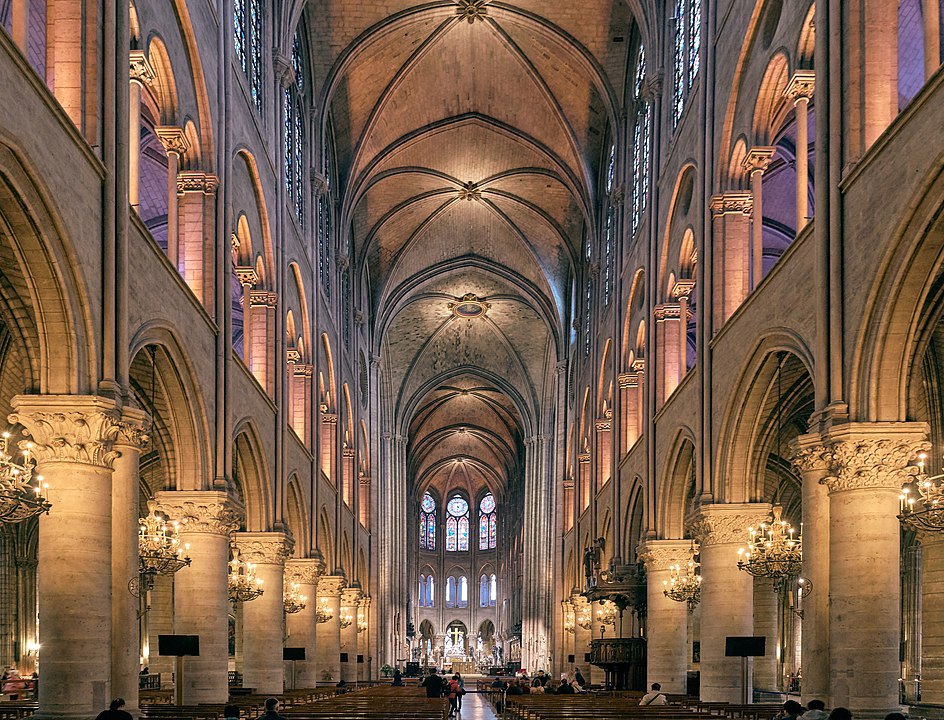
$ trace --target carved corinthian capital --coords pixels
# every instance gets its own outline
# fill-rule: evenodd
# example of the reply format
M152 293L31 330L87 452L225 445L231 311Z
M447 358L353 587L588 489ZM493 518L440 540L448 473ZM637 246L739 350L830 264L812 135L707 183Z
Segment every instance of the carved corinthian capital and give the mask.
M823 444L819 435L800 435L790 446L790 459L795 468L801 473L824 471L829 467L831 455L829 448Z
M324 569L324 563L320 559L314 558L305 558L301 559L288 559L286 562L286 582L296 582L307 585L318 585L319 578Z
M245 561L255 564L284 565L294 547L294 540L286 534L281 532L241 532L234 535L234 541L240 552L241 558Z
M688 520L688 534L702 546L738 543L744 543L748 538L747 528L756 527L768 517L771 511L770 505L763 503L754 503L750 504L722 504L704 505Z
M117 455L113 445L121 428L121 413L113 401L95 396L64 396L52 395L24 396L14 397L12 402L15 412L8 417L9 422L22 425L26 436L31 438L31 451L40 467L45 463L62 462L111 468Z
M117 448L130 448L143 451L149 446L150 442L151 421L149 416L143 411L136 408L123 408L118 426L118 430L114 444Z
M318 585L318 597L340 597L342 590L346 584L346 579L342 576L323 576L319 578Z
M213 534L228 536L239 527L244 510L224 492L214 491L164 491L157 493L156 498L160 510L171 519L182 523L181 532Z
M647 572L667 570L674 565L680 565L684 567L691 557L690 549L693 541L687 540L646 540L637 547L637 556L645 565Z
M826 485L830 493L870 488L897 490L917 474L918 468L910 464L919 454L930 450L930 443L925 439L927 434L926 425L908 423L906 428L875 424L862 432L856 432L856 428L840 434L832 441L828 442L829 460L828 474L821 482Z

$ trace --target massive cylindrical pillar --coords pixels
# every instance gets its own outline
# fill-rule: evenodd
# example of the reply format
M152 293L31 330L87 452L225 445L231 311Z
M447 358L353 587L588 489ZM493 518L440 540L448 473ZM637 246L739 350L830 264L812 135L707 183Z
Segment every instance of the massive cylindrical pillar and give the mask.
M243 561L254 565L256 577L262 581L263 595L242 604L243 624L243 686L262 694L281 694L284 690L283 647L284 625L283 583L285 563L295 544L282 532L241 532L235 534L234 539Z
M112 658L109 651L112 641L112 468L115 457L112 444L118 430L119 414L114 402L91 396L16 396L12 402L15 412L9 422L22 425L32 440L31 452L38 463L35 472L43 476L53 510L39 520L38 573L39 619L43 682L39 686L39 709L36 717L91 718L107 705L111 695Z
M305 648L305 660L285 663L285 669L288 688L315 688L318 681L316 655L316 626L315 613L318 602L318 580L324 564L314 557L304 559L289 559L286 564L286 583L297 583L297 593L306 597L306 605L304 609L286 616L286 625L287 635L284 647Z
M188 545L192 563L175 574L174 597L174 634L198 635L200 656L184 658L183 700L185 704L226 702L228 698L228 632L229 604L227 586L230 534L238 527L239 509L223 491L168 491L158 493L156 498L160 508L168 517L181 522L179 536L182 544Z
M672 566L678 565L684 570L690 558L691 540L647 540L640 546L638 556L645 562L647 574L647 596L646 617L647 639L647 686L652 683L660 683L664 692L684 694L687 688L688 649L688 604L670 599L665 594L665 583L669 581Z
M340 607L341 626L340 631L340 657L346 657L346 661L340 663L341 677L345 682L353 684L357 679L357 624L358 606L362 595L359 587L348 587L342 591Z
M843 426L832 431L827 445L830 452L830 467L825 482L829 491L830 521L829 552L829 628L831 705L849 707L855 717L882 717L899 706L900 595L898 497L903 482L911 477L909 463L930 445L924 441L927 426L916 423L874 423Z
M126 699L126 709L133 712L138 705L140 644L138 634L131 629L138 627L139 601L129 591L129 582L139 577L138 528L139 461L141 453L148 443L146 432L146 415L138 410L126 407L122 414L122 421L114 443L115 455L112 485L112 695ZM145 588L139 587L139 592L146 592Z
M742 696L742 658L725 656L726 638L730 636L749 636L753 634L753 577L738 568L738 550L747 543L749 526L757 527L769 513L770 507L764 504L718 504L702 506L692 528L692 533L701 546L702 595L701 610L701 675L700 694L703 701L740 703ZM748 673L748 691L751 677Z
M801 656L802 679L801 690L804 702L814 698L829 702L829 554L828 550L830 529L828 491L822 481L828 473L829 455L818 434L799 436L792 446L792 460L802 477L803 559L802 577L813 588L808 596L800 600L802 613Z
M346 582L343 576L323 576L319 579L316 612L323 612L322 622L318 622L316 628L316 658L318 669L319 681L325 682L341 680L340 656L341 634L340 624L341 604L341 592Z

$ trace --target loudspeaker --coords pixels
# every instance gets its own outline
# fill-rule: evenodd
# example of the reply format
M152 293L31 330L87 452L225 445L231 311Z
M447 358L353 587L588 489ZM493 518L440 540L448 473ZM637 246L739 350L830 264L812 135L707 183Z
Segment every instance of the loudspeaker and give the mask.
M765 656L765 642L766 638L763 636L726 636L725 655L730 657L761 656Z
M362 654L358 654L357 657L357 663L362 664L365 662L364 655Z
M591 661L591 653L584 653L584 662L586 663L590 663Z
M303 647L283 647L283 660L289 660L294 661L306 659L306 649Z
M158 654L162 656L199 656L199 635L158 635Z
M574 664L575 662L575 655L572 654L567 656L567 663L570 664Z
M340 654L340 662L345 663L349 661L349 657L347 652L343 652L341 653Z

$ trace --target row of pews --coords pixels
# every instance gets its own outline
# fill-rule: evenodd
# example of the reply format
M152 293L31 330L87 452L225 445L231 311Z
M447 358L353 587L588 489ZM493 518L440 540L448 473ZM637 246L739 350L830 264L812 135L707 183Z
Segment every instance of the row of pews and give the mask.
M500 691L481 684L478 691L488 698L497 715L502 715L507 720L706 720L713 718L728 720L772 720L781 713L781 705L763 704L744 705L701 701L683 696L668 696L670 704L659 706L639 706L642 692L605 692L568 695L542 694L506 696Z
M279 696L280 704L279 713L289 720L444 720L448 707L443 699L427 699L423 687L392 687L387 683L352 690L340 695L335 687L306 690L287 691ZM264 704L269 695L235 695L225 704L174 705L166 692L142 694L138 716L143 720L223 720L223 709L227 704L239 707L240 720L256 720L264 715ZM0 703L0 720L24 720L37 711L36 701L10 701Z

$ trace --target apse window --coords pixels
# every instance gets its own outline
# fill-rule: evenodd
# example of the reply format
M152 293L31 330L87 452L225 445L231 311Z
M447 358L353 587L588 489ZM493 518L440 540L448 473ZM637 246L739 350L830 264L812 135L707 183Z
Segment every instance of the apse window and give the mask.
M469 551L469 506L467 501L459 495L454 495L447 504L446 535L446 551Z

